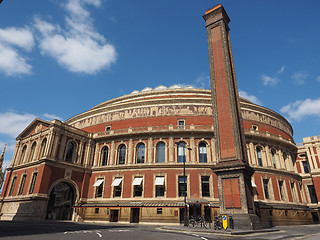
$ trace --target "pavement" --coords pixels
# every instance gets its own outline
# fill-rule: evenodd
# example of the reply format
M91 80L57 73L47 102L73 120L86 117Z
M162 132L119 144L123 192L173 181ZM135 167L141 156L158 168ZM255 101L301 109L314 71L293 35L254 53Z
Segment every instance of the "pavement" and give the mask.
M258 230L243 230L229 229L225 230L225 229L220 230L216 230L213 228L207 228L209 229L203 228L192 228L185 226L181 225L173 226L169 225L167 226L163 226L158 229L161 229L171 231L181 231L185 232L202 233L215 233L229 235L244 235L256 233L265 233L276 232L280 231L279 229L275 228L270 228Z

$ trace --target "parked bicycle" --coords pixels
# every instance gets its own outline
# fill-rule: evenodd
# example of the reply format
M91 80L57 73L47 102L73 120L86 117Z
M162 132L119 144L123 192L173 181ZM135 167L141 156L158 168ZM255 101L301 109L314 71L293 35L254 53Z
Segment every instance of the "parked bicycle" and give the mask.
M209 227L210 223L206 221L203 217L199 216L200 217L191 217L189 221L189 227L194 228L199 227L208 229L207 228Z
M223 228L222 220L222 216L220 214L219 216L215 216L214 219L214 229L217 230L217 229L220 230Z

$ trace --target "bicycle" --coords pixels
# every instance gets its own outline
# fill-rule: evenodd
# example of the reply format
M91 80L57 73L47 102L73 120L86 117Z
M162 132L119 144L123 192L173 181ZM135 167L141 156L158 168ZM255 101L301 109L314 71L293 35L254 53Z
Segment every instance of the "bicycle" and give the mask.
M200 215L199 217L191 217L189 221L188 226L192 228L195 228L200 226L201 228L205 228L207 229L209 225L207 221L203 219Z
M222 219L221 220L221 215L217 217L216 215L214 218L214 229L217 230L217 229L220 230L223 228Z

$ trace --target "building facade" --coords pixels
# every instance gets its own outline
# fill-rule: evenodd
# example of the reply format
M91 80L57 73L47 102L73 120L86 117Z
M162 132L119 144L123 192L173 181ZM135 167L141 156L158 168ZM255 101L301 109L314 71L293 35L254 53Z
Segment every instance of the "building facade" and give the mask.
M216 164L215 144L216 138L213 134L211 91L175 85L168 88L161 86L154 89L148 88L103 103L64 122L57 120L47 122L36 118L17 138L17 144L2 192L1 220L42 220L47 219L83 221L137 222L171 224L178 224L183 221L184 211L184 191L183 164L185 160L186 176L186 199L188 207L188 215L203 215L210 220L219 213L219 201L217 177L211 167ZM273 111L241 98L240 103L246 142L247 153L250 166L255 170L252 180L256 212L265 227L271 225L314 223L318 221L318 202L316 192L317 171L319 162L317 153L319 146L312 140L297 148L292 137L292 127L282 116ZM307 159L313 159L308 165L309 173L304 172Z
M57 120L47 121L36 119L18 136L16 146L1 195L1 220L62 220L178 224L184 221L185 216L203 216L209 221L221 212L232 216L236 228L251 229L289 224L305 224L319 222L318 212L319 187L319 138L307 138L297 147L293 140L293 130L287 120L277 113L238 96L228 25L230 19L220 4L206 11L205 18L208 35L209 60L212 90L198 89L189 86L183 87L179 86L148 88L104 102L83 113L77 115L64 122Z

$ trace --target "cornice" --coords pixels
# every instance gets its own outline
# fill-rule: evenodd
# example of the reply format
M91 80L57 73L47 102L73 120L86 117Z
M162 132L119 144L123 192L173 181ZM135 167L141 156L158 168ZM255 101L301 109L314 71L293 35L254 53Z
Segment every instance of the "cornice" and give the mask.
M279 176L285 176L299 180L303 179L302 178L299 174L294 172L290 172L286 170L278 169L276 169L272 167L266 167L254 166L250 166L254 168L255 172L263 173L274 174L278 175Z
M29 201L42 200L46 201L50 198L45 194L33 194L31 195L24 195L12 196L8 196L2 199L4 203L5 202L18 202Z
M279 135L274 135L269 133L258 131L252 131L249 130L245 131L245 138L247 143L251 142L249 141L257 142L261 143L264 142L269 145L273 144L274 145L278 145L297 151L297 148L295 144L291 141Z

